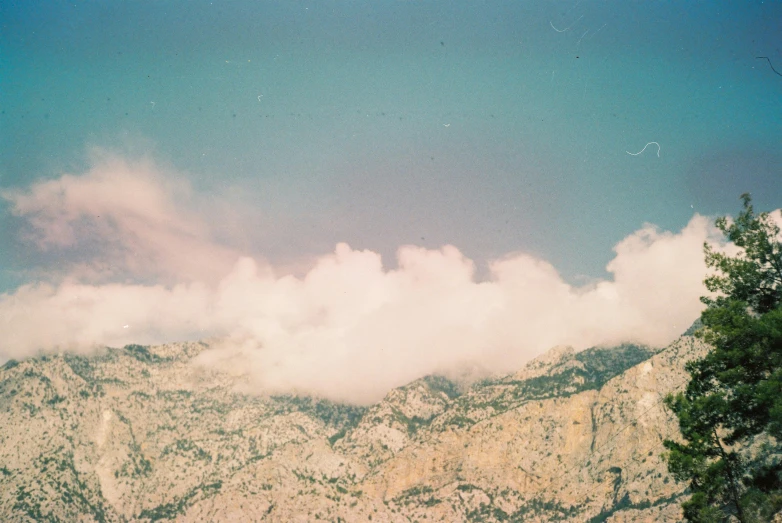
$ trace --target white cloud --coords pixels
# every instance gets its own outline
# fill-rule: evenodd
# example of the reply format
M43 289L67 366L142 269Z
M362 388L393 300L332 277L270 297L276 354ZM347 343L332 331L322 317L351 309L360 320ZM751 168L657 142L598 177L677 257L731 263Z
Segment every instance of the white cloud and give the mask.
M139 166L108 159L81 176L66 175L58 179L33 185L29 191L4 193L16 214L29 219L35 241L44 249L79 245L85 232L101 245L87 265L98 271L110 260L142 280L163 273L170 282L164 285L89 282L75 271L58 284L29 284L0 297L0 358L18 358L43 350L89 351L98 346L211 338L223 340L200 358L203 365L232 367L249 373L260 390L313 392L335 399L363 402L378 400L391 388L432 372L460 373L465 368L480 368L487 372L511 372L550 347L565 344L578 348L631 341L661 346L675 338L699 315L704 273L702 242L716 240L710 220L697 214L680 233L660 231L650 224L618 243L608 269L614 278L577 288L566 283L549 263L520 252L491 263L487 281L476 281L474 264L451 245L435 250L406 245L399 249L396 269L384 268L378 254L339 244L333 253L321 256L303 277L277 276L270 265L215 242L210 223L192 208L193 195L184 181L173 182L149 164Z
M162 171L147 160L130 164L118 157L95 153L95 166L86 173L79 175L65 174L57 179L36 183L28 190L2 191L0 196L10 202L12 214L25 218L28 223L27 238L42 250L54 249L92 252L93 256L82 264L71 267L71 275L82 277L97 277L106 272L192 280L208 280L217 274L224 274L238 257L238 253L214 241L213 227L196 208L204 205L204 199L195 198L188 182L180 176Z

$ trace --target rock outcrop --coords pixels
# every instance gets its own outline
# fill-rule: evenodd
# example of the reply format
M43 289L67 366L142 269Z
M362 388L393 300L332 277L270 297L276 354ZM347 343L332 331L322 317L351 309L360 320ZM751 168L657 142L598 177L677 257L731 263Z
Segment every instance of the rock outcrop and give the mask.
M679 521L684 486L671 479L661 458L663 438L677 438L676 420L662 405L662 397L687 383L684 363L705 353L705 347L692 336L684 336L662 351L630 345L578 352L558 347L515 374L462 387L442 377L429 376L392 391L381 402L368 408L297 396L260 397L242 393L242 378L208 370L192 362L208 346L201 343L110 349L91 357L62 354L6 363L0 370L0 520L5 521L372 521L539 521L606 522Z

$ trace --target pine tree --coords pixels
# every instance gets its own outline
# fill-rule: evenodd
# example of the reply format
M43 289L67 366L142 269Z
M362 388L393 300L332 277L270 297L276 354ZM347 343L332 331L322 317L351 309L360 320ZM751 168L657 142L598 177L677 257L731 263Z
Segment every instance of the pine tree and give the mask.
M715 224L740 251L736 256L729 256L704 245L706 264L717 272L705 280L706 287L715 296L701 298L706 307L701 316L702 327L697 334L713 348L704 358L687 364L687 370L691 378L684 392L668 396L665 403L677 415L684 442L666 440L668 468L677 480L689 482L691 498L682 505L686 519L694 523L738 521L744 523L769 520L782 506L782 246L779 228L768 213L755 214L749 194L743 194L743 211L733 223L723 216Z

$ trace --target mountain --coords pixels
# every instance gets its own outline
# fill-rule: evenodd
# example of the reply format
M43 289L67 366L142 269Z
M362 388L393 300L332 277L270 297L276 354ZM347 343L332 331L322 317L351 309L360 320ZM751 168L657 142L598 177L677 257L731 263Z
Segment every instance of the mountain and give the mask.
M300 396L261 396L248 394L242 377L208 369L193 362L209 345L192 343L107 349L91 357L66 354L42 356L20 362L8 361L0 370L0 521L340 521L347 522L472 521L671 522L681 520L679 505L685 489L669 476L661 456L663 439L677 437L675 418L663 406L662 397L686 384L685 362L703 354L707 348L687 334L663 350L629 345L576 351L556 347L511 376L489 379L464 387L439 376L429 376L389 392L381 402L366 408Z

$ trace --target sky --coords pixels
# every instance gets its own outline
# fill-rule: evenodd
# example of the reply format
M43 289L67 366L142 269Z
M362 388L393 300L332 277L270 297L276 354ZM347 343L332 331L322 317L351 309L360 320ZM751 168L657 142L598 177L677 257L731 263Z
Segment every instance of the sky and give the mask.
M219 341L205 359L208 365L242 364L264 390L298 390L356 402L375 400L390 388L432 372L510 372L553 345L570 344L577 348L626 341L663 345L685 330L700 312L703 241L719 242L712 219L740 210L739 194L750 191L757 210L775 210L782 200L782 5L778 2L466 1L263 1L141 0L133 2L1 2L0 12L0 361L50 350L90 351L99 346L209 338Z

